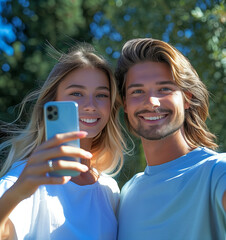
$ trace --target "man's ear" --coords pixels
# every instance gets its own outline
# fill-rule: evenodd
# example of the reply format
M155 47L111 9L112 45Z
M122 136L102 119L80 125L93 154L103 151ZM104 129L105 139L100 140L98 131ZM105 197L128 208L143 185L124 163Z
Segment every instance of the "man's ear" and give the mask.
M189 103L192 98L192 93L188 92L184 92L185 96L186 96L184 105L184 109L189 109L190 105L190 103Z

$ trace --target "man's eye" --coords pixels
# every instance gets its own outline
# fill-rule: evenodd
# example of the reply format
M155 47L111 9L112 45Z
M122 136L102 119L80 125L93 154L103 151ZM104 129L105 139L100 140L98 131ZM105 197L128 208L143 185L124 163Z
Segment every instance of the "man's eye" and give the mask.
M134 94L138 94L143 93L143 90L138 89L136 90L135 90L131 93Z
M165 88L161 88L160 91L163 92L171 92L173 90L167 87L163 87Z

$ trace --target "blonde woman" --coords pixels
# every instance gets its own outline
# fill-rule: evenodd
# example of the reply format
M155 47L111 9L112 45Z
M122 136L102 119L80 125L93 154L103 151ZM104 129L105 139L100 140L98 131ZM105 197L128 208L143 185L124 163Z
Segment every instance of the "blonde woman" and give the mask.
M121 169L123 157L122 152L123 140L120 133L117 121L117 115L120 104L117 93L115 81L110 67L102 57L97 55L91 46L85 44L72 48L67 54L59 54L58 60L41 89L31 94L24 100L23 105L27 102L36 99L30 120L25 129L18 130L14 137L1 144L1 153L8 153L4 164L1 170L0 191L0 227L2 239L83 239L95 240L106 239L110 240L116 239L117 231L117 222L115 216L119 198L119 189L117 183L108 174ZM79 109L80 132L72 132L58 135L45 142L45 133L43 109L44 104L50 101L74 101L78 103ZM66 176L60 177L50 177L47 173L53 170L62 170L75 170L81 172L79 176L73 177ZM64 156L77 157L83 158L82 163L61 160L50 162L54 165L49 164L51 159ZM79 138L81 148L59 146L63 143Z

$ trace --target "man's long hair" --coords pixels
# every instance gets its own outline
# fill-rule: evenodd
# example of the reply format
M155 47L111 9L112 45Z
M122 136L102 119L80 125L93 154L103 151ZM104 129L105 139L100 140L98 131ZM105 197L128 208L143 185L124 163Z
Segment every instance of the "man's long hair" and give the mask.
M189 145L193 148L200 146L204 146L215 150L218 146L215 142L216 137L208 129L205 122L209 114L209 99L208 101L209 94L206 87L199 77L197 73L187 58L175 48L169 44L160 40L157 40L149 38L132 39L125 43L122 49L121 55L118 62L115 74L118 84L118 88L122 99L125 99L126 95L125 89L126 75L129 69L136 64L149 61L154 62L167 63L169 66L176 84L181 90L185 99L191 106L185 112L185 116L184 127L185 137ZM128 127L130 130L127 114L125 114L125 120ZM186 96L192 95L191 99Z

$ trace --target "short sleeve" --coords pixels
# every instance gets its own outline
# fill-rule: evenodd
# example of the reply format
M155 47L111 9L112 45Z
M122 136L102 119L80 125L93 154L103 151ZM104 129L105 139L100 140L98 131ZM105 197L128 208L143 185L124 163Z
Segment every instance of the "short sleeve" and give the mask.
M224 215L224 216L226 220L226 214L224 210L222 202L223 196L226 190L226 154L219 154L220 157L219 158L213 170L212 179L212 199L217 205L219 211Z
M219 202L219 205L223 213L224 212L225 214L225 218L226 216L226 214L224 209L222 203L223 196L226 191L226 172L219 180L217 185L216 188L215 194L217 195L215 195L217 202L218 204Z
M15 183L23 170L26 164L26 160L14 163L9 172L0 179L0 197Z
M99 181L101 185L105 185L104 190L105 188L105 192L107 196L107 199L108 197L115 214L117 211L117 209L119 204L120 194L120 190L117 183L113 178L108 176L104 174L102 174L102 175L99 180Z
M0 196L1 198L3 194L13 185L16 180L15 178L15 181L10 181L3 178L3 179L0 180Z

